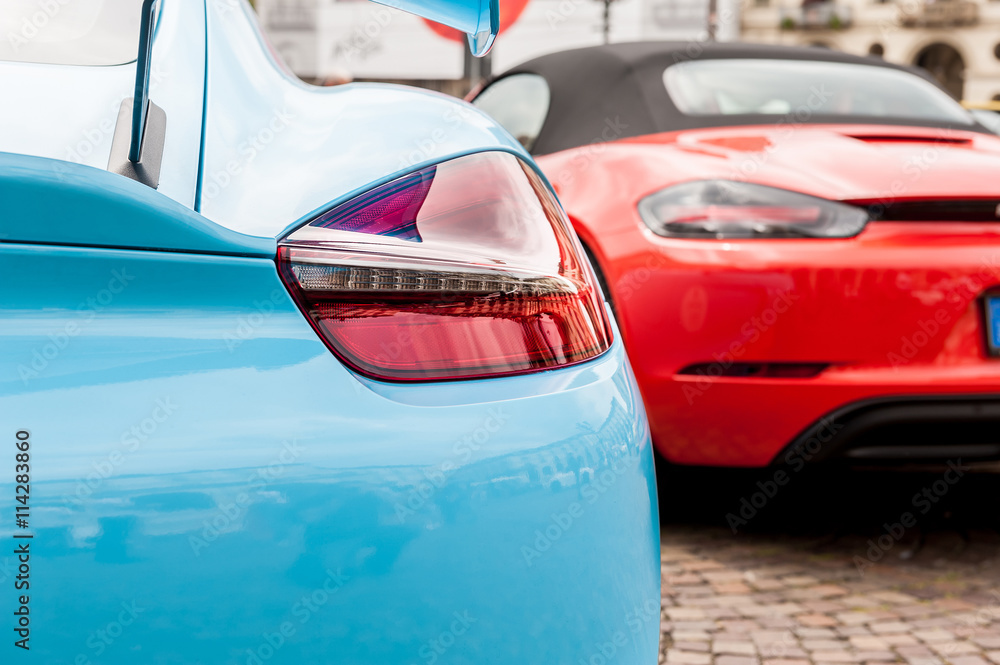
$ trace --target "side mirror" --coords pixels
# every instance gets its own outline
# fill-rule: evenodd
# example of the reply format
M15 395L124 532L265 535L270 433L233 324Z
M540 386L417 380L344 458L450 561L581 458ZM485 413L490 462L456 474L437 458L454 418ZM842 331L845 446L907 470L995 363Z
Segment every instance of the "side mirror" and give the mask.
M499 31L499 0L373 0L378 3L405 11L464 32L467 36L471 53L480 58L488 53Z

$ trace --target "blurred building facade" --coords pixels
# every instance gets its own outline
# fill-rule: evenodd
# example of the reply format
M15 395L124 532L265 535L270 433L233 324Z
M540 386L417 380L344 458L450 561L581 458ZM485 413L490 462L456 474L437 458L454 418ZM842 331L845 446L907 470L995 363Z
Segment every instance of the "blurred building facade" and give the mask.
M956 98L979 102L1000 99L1000 0L899 0L883 2L876 0L751 0L742 9L742 32L744 40L771 43L824 46L851 53L877 55L896 63L921 66L930 71Z
M468 75L464 43L443 35L420 18L365 0L256 0L256 7L269 38L292 70L305 79L320 82L349 75L356 79L399 80L428 84L437 81L459 80ZM502 31L491 54L492 72L500 72L534 57L554 51L599 44L605 40L605 7L604 0L500 0L502 23L517 14L517 21ZM710 1L716 4L715 34L720 41L739 38L739 0L614 0L609 7L608 38L613 42L650 39L699 40L707 38Z
M974 101L1000 100L1000 0L611 0L606 37L612 42L655 39L699 41L708 37L710 7L714 7L716 39L828 47L861 55L877 55L893 62L924 67L936 76L956 98ZM276 49L295 73L309 81L334 82L352 79L406 81L462 95L480 70L470 76L470 63L463 43L415 16L364 0L255 0L262 23ZM600 44L605 38L605 9L604 0L501 0L502 12L517 14L517 19L501 33L487 65L495 74L539 55L565 49Z

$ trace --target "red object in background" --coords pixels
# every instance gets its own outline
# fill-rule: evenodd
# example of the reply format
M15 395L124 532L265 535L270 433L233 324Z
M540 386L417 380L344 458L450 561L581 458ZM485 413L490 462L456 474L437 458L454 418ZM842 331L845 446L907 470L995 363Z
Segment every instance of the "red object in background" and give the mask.
M750 467L786 462L788 444L833 412L871 400L950 396L967 400L1000 395L1000 361L987 350L983 298L1000 290L1000 181L1000 138L981 132L952 130L947 141L941 140L942 129L898 126L802 125L791 132L779 125L684 130L605 143L599 152L589 145L536 158L550 176L579 234L603 273L645 402L656 447L670 461L681 464ZM889 198L882 221L871 221L857 236L844 238L720 238L661 237L640 218L639 202L677 183L731 178L748 164L754 164L752 182L864 207ZM968 460L956 445L968 442L946 433L939 442L948 454ZM935 162L921 172L900 170L924 154ZM917 409L913 433L927 429ZM909 443L886 437L885 446Z
M529 0L499 0L499 15L500 19L499 34L503 34L506 30L516 22L521 15L528 4ZM426 19L422 20L438 35L450 40L462 43L466 43L466 36L459 31L454 29Z

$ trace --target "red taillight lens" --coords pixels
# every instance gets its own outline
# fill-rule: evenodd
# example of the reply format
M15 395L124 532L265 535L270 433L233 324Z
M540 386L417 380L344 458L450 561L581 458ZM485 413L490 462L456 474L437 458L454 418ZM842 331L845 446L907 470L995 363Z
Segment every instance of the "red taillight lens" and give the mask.
M565 366L593 358L610 348L611 330L591 272L559 206L532 169L508 153L482 153L452 160L399 178L343 204L291 234L279 244L278 263L283 280L330 349L356 371L378 379L401 381L442 380L516 374Z

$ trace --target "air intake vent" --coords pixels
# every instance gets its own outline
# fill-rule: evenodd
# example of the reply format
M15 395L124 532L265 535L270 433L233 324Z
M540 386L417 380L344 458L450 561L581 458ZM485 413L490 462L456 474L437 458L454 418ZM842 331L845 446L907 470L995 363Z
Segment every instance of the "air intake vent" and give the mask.
M830 363L733 363L726 367L717 363L704 363L687 366L679 371L678 375L700 375L710 377L762 378L771 379L807 379L817 376L830 367Z
M941 221L964 222L1000 222L1000 199L984 200L914 201L906 201L883 203L855 202L853 203L866 208L872 221Z
M966 138L935 136L913 135L848 135L848 137L868 143L927 143L957 145L972 145L972 139Z

